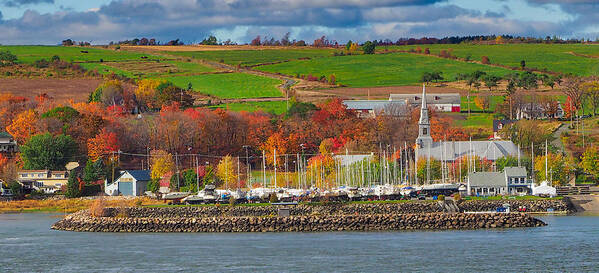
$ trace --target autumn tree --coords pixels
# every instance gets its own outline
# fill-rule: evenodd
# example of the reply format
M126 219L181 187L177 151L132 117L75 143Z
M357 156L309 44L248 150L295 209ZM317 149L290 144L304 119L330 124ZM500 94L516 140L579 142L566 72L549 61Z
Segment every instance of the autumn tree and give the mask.
M570 100L569 105L570 110L574 110L570 116L571 121L573 120L573 116L575 115L577 110L583 106L583 99L585 90L584 89L583 82L582 78L572 77L566 81L565 87L563 90L564 93L568 98Z
M159 86L166 81L159 79L143 79L138 82L137 87L134 92L138 100L144 105L149 108L160 108L161 105L157 105L155 100L155 96L158 85Z
M576 113L578 110L575 105L575 104L572 99L568 96L566 99L566 102L563 109L566 118L570 118L572 120L574 115L576 115Z
M420 157L417 161L417 173L418 183L422 185L426 183L427 181L432 183L436 180L441 179L441 162L433 158L428 159L427 157Z
M489 96L485 94L480 94L474 98L475 105L481 109L485 112L487 111L490 105L490 103Z
M121 81L117 80L110 80L101 84L90 94L88 98L88 102L101 102L108 106L121 105L125 102L123 101L124 97L124 89Z
M153 150L150 152L151 164L151 179L160 179L166 174L170 172L172 173L174 168L174 163L173 156L169 153L163 150Z
M34 110L30 109L25 111L18 114L9 126L7 126L6 131L13 136L18 143L24 143L29 140L30 137L38 132L36 124L38 118L37 114Z
M596 179L599 178L599 147L595 146L591 146L586 149L581 158L581 160L580 164L584 171L594 176Z
M217 166L216 176L224 183L225 188L229 188L236 183L237 179L237 175L236 174L232 157L229 154L221 159Z
M585 97L589 99L588 100L593 108L593 115L597 115L597 109L599 106L599 80L596 78L594 78L588 81L587 81L582 84L584 92Z
M117 136L114 132L110 132L104 129L99 133L95 137L88 140L88 156L92 161L96 161L109 155L119 151L119 145L118 141Z
M571 169L567 158L560 154L549 153L546 161L544 154L543 156L535 157L534 167L538 181L548 181L555 185L566 185L569 181ZM546 177L546 172L549 177ZM546 167L546 162L547 164L547 170Z
M530 147L532 143L543 143L547 140L551 138L551 132L547 132L540 127L538 122L534 120L527 120L523 119L515 123L504 126L500 133L501 137L505 139L511 139L514 143L519 144L523 147Z
M62 135L53 136L48 133L32 136L30 140L25 145L21 146L21 155L24 165L24 169L39 169L60 170L64 170L67 163L73 160L73 158L77 152L77 145L70 136Z

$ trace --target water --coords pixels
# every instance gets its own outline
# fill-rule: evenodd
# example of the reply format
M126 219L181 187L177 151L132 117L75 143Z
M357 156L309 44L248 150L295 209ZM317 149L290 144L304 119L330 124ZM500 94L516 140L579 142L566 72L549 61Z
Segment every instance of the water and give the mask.
M59 214L0 214L0 272L153 272L157 271L204 272L336 272L395 272L404 271L439 272L586 272L599 271L599 262L597 248L599 244L599 217L569 216L557 216L541 217L550 225L540 228L497 230L414 232L275 233L209 234L143 234L79 233L50 230L51 224L58 220Z

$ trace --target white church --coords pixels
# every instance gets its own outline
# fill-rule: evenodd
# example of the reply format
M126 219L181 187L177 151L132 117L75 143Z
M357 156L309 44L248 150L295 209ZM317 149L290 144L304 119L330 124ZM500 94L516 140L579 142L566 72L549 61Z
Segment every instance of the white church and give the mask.
M419 123L419 135L416 141L416 159L422 158L440 160L438 161L452 162L466 156L474 156L488 160L493 162L502 157L510 156L517 157L519 154L519 148L511 141L444 141L434 142L430 134L430 123L426 97L426 90L423 84L423 92Z

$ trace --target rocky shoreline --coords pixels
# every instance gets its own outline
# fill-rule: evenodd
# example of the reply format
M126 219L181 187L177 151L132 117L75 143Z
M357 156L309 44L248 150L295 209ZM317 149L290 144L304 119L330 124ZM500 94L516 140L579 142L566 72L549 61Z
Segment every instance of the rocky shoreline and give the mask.
M443 204L435 202L403 202L401 203L388 203L299 205L290 207L288 217L277 216L277 206L209 206L177 207L134 207L121 209L111 208L104 209L104 217L92 217L87 209L70 215L51 226L57 230L91 232L265 232L304 231L308 232L325 231L373 231L396 230L445 230L495 228L539 227L547 224L525 213L445 213ZM457 207L462 211L489 211L488 207L494 208L504 203L509 203L513 206L525 206L544 212L549 206L555 210L567 208L562 200L548 200L535 206L531 203L513 200L514 202L493 202L488 204L480 201L460 202Z

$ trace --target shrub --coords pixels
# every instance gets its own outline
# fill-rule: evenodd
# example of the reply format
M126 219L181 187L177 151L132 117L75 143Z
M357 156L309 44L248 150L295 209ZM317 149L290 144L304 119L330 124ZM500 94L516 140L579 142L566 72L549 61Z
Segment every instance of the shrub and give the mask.
M486 56L482 56L481 61L483 64L490 64L490 61L488 57Z
M438 195L438 198L436 198L440 201L444 201L445 200L445 196L443 195Z
M125 218L129 217L129 213L127 209L127 207L125 201L121 201L117 209L118 212L116 216L118 218Z
M456 192L453 196L454 201L461 201L462 199L462 198L461 194L457 193Z
M99 199L94 200L91 205L90 208L90 215L94 217L104 217L108 215L105 215L106 211L105 212L106 203L104 200L104 198L97 198Z
M236 204L236 199L232 197L230 197L229 200L229 205L231 206L235 206Z
M430 54L430 49L429 48L425 48L424 53L425 54Z
M269 200L270 203L277 203L279 201L277 195L276 197L276 193L275 195L274 193L270 195Z

